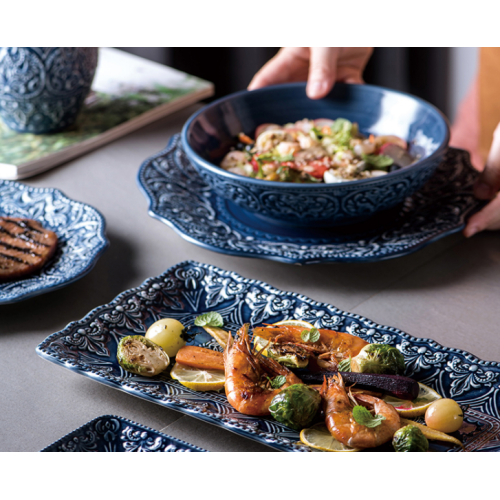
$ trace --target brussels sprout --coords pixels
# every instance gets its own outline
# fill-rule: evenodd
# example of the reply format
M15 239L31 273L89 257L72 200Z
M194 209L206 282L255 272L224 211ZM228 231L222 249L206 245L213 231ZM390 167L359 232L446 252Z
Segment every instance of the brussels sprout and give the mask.
M298 431L309 426L315 417L320 405L321 397L318 391L303 384L295 384L286 388L274 397L269 408L272 416L279 422L284 424L293 429Z
M170 362L169 357L161 347L152 341L140 335L135 335L122 338L118 345L117 354L118 363L127 371L140 375L151 377L164 371L168 366Z
M351 363L351 372L383 374L403 375L405 368L404 358L397 348L384 344L369 344L362 349L356 357L352 358Z
M408 425L398 430L394 435L392 443L396 452L428 452L429 444L427 439L418 427L412 425Z
M274 344L267 349L267 354L269 358L273 359L282 364L288 367L295 368L305 368L308 364L308 355L303 353L298 349L288 349L287 346L282 346L279 344Z
M256 336L254 340L254 344L258 350L263 350L263 354L268 357L277 361L285 366L292 368L303 368L308 365L309 355L307 351L300 346L286 343L284 344L270 342L260 337Z

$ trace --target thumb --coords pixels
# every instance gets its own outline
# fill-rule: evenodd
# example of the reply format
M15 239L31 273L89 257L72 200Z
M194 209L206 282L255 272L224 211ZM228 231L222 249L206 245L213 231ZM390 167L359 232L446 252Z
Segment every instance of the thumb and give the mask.
M336 78L337 62L339 55L339 48L331 47L310 47L310 64L309 68L308 81L306 89L307 96L312 99L319 99L326 96L333 87Z
M480 211L475 214L469 219L463 232L465 237L470 237L479 232L485 230L496 230L500 229L500 195L491 201Z
M494 131L492 145L489 152L485 167L478 179L474 187L474 193L477 198L482 199L492 199L500 189L500 123Z

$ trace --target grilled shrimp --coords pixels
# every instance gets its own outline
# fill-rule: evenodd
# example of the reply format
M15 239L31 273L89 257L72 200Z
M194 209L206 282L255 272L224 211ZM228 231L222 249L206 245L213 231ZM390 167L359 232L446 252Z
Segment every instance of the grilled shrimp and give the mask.
M399 137L392 135L382 135L374 138L374 143L376 147L380 147L385 144L388 143L393 143L405 150L407 150L407 142L403 139Z
M274 148L280 143L284 141L291 142L293 141L293 137L283 129L271 129L263 132L258 136L256 140L255 147L256 151L261 152L268 151Z
M390 440L400 427L400 418L394 407L375 397L367 394L352 394L353 398L361 405L371 410L376 414L385 417L381 424L373 428L369 428L356 422L353 417L353 404L346 392L342 376L340 374L324 381L321 391L323 399L323 407L326 419L325 424L334 438L346 445L357 448L372 448L383 444Z
M227 169L235 167L244 165L247 161L247 155L242 151L233 150L229 152L224 158L221 163L221 168Z
M273 360L252 352L248 334L249 324L244 324L239 331L239 338L235 342L230 336L224 354L225 380L225 390L229 403L238 411L247 415L262 416L270 414L269 407L272 400L277 394L287 387L294 384L302 384L301 380L285 367ZM270 389L267 377L274 377L280 375L286 376L286 382L278 389Z

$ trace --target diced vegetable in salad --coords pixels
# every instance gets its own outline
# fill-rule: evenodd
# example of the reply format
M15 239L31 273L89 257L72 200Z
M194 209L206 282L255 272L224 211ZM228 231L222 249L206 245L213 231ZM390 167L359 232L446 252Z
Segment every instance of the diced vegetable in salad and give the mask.
M418 159L408 154L406 141L396 136L390 135L365 137L359 132L357 124L343 118L333 119L302 120L282 126L275 124L263 124L256 128L255 141L243 133L239 133L237 146L226 155L221 162L220 167L233 173L259 179L274 181L302 183L336 183L378 177L397 169L406 167Z

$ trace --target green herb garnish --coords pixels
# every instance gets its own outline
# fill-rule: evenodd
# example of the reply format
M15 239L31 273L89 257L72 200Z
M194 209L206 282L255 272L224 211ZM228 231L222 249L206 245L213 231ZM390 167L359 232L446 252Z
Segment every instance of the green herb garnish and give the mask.
M283 385L284 385L286 381L286 377L282 375L281 375L279 376L278 376L273 379L267 377L269 381L272 388L275 389L279 388Z
M270 152L266 152L259 155L257 156L256 154L255 158L257 162L268 161L276 161L281 163L282 162L294 161L295 157L291 154L283 156L281 156L274 154Z
M353 407L353 418L358 424L363 425L369 428L373 428L379 426L385 418L384 416L380 415L372 415L368 409L363 406L358 405Z
M315 126L313 126L310 131L315 137L312 137L316 139L320 139L322 138L324 134Z
M363 154L362 157L364 161L376 169L381 170L385 170L393 164L394 160L390 157L382 154L378 155L369 154L371 155Z
M348 147L353 136L353 125L351 121L344 119L340 118L335 120L331 126L332 136L337 149L346 148Z
M320 338L320 333L318 329L314 327L313 328L304 330L301 333L301 338L306 342L317 342Z
M197 326L202 327L206 326L213 327L222 327L224 324L222 316L217 312L209 312L196 317L194 324Z
M338 364L338 371L343 372L351 372L351 355L350 357L343 360L339 363Z

